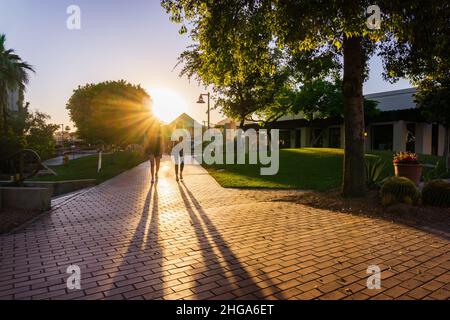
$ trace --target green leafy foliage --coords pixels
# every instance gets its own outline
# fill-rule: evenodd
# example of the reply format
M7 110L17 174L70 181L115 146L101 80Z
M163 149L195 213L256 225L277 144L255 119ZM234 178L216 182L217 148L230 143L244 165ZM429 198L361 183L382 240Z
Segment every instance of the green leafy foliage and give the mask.
M412 181L407 178L403 177L391 177L385 181L381 189L381 194L382 202L383 206L389 206L397 203L414 204L419 200L420 194L418 189L416 185Z
M182 24L183 32L189 27L191 37L195 44L199 58L191 71L207 84L223 83L235 78L240 81L255 70L263 74L272 74L274 66L286 64L295 69L292 73L300 82L310 79L343 74L344 108L344 119L346 131L343 192L347 196L361 195L364 184L364 148L363 81L367 78L369 58L376 52L382 59L386 78L395 81L404 75L418 80L437 70L436 65L447 65L449 46L449 12L447 0L423 1L380 0L376 3L382 10L382 21L380 30L368 30L366 11L373 2L369 0L342 1L330 0L310 1L289 0L285 1L251 0L239 0L221 1L161 0L162 4L174 22ZM270 55L275 47L283 53L283 59L274 62Z
M417 82L429 77L438 78L444 73L448 73L450 59L450 43L448 36L450 32L450 12L447 0L426 1L418 0L405 2L400 0L391 1L387 0L377 2L384 13L383 23L385 32L383 39L378 45L378 51L384 65L384 79L394 82L403 76Z
M307 120L322 118L338 117L339 118L344 116L344 95L342 89L342 83L339 79L333 82L322 79L314 79L316 80L309 81L300 86L299 89L293 92L292 101L288 112L295 114L301 113ZM380 113L377 108L378 102L376 101L364 99L364 114L368 117L372 117Z
M423 204L426 205L440 207L450 207L450 182L443 180L433 180L426 184L422 191L422 196Z
M33 112L35 113L30 113L26 121L27 126L27 130L25 136L26 144L26 148L31 149L38 153L41 159L44 160L51 158L54 154L55 145L54 134L60 126L54 124L48 123L50 116L44 113L37 111Z
M444 143L445 148L444 151L444 155L445 159L444 164L448 172L449 143L450 119L450 65L448 65L446 69L433 75L426 78L419 82L417 93L415 95L415 100L420 108L423 115L427 118L429 122L437 122L445 126L446 129ZM445 65L441 67L445 69Z
M423 173L422 175L423 181L427 183L433 180L436 180L442 178L446 175L444 166L443 166L441 161L437 160L435 164L427 164L423 165Z
M33 67L24 61L15 53L13 49L6 49L6 37L4 34L0 34L0 130L4 135L8 135L8 129L10 126L9 122L11 119L11 114L7 107L9 93L14 90L18 90L22 96L26 84L28 83L28 72L34 72Z
M68 102L66 107L69 111L70 117L77 127L79 136L89 142L94 143L101 141L105 144L126 145L136 143L140 143L145 133L158 123L152 116L151 111L150 97L141 86L132 85L123 80L119 81L108 81L96 84L88 84L75 90Z
M269 122L278 118L280 114L285 113L288 105L284 104L286 94L289 94L290 87L288 82L290 73L286 67L281 65L282 53L277 48L269 48L263 52L259 51L253 52L254 58L262 62L257 67L242 57L244 48L237 46L227 51L227 56L220 61L215 60L215 54L208 54L200 49L200 45L191 47L180 55L179 63L183 65L180 75L196 79L205 85L213 88L216 98L214 108L218 109L230 118L239 120L242 126L245 120L251 120L253 115L257 114Z
M6 132L1 134L0 137L0 172L3 172L7 170L9 165L3 161L13 154L17 152L25 147L26 143L24 136L18 135L9 127Z
M368 188L372 189L378 186L384 179L383 173L384 175L385 162L379 157L366 157L365 161L366 183L368 187Z
M437 78L427 78L419 83L418 90L415 96L415 100L425 117L431 122L438 122L446 126L450 126L450 70L447 70L445 76Z

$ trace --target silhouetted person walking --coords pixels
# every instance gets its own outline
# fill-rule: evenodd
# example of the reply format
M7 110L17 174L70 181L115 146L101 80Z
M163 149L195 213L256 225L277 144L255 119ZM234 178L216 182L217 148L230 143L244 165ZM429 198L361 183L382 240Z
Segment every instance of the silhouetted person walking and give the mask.
M181 150L178 152L173 153L175 165L175 169L176 181L183 180L184 159L184 153L183 149L179 149ZM172 145L172 149L176 144L181 143L182 143L183 139L181 136L178 141L179 142L173 142Z
M158 180L158 174L163 151L162 133L161 126L158 124L155 129L150 129L147 133L145 137L145 145L144 147L146 155L149 157L151 173L151 184Z

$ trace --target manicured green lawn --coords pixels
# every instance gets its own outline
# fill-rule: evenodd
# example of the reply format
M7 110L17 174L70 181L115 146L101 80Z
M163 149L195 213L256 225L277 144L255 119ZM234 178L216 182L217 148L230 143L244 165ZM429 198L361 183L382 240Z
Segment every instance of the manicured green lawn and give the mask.
M73 160L71 160L67 166L62 165L50 167L58 173L58 176L50 176L36 177L34 181L61 181L68 180L91 179L96 179L98 184L136 166L146 160L144 157L135 153L127 152L115 152L117 153L103 155L102 160L102 170L97 174L98 156L96 155L90 156Z
M245 188L271 188L296 189L324 191L340 187L342 179L343 157L343 149L313 148L302 148L300 149L286 149L280 150L280 166L278 174L273 176L260 176L260 165L225 165L204 165L211 175L224 187L236 188L240 187ZM392 164L393 152L378 152L374 151L366 155L368 157L380 156L386 163L383 176L393 175L394 170ZM435 164L438 158L433 156L420 156L421 162Z

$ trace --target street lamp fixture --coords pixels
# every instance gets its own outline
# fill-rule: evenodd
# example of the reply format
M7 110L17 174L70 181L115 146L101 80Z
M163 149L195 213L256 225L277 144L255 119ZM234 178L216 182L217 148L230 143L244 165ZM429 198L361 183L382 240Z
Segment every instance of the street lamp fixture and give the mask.
M204 96L207 96L207 115L208 119L207 122L208 130L210 127L210 94L209 92L205 94L200 94L199 98L197 102L199 104L205 104Z
M61 143L63 147L64 145L64 124L60 124L61 128Z
M198 100L197 103L200 104L204 104L205 102L203 98L203 95L200 95Z

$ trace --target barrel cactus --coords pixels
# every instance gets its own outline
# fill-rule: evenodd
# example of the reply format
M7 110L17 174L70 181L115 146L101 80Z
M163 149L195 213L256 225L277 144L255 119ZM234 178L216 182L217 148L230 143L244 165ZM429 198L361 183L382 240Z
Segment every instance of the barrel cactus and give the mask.
M420 194L418 189L414 182L404 177L391 177L385 181L381 189L381 194L382 202L383 206L389 206L397 203L414 204L419 200Z
M433 180L426 184L422 191L423 204L432 206L441 207L450 207L450 183L446 181L442 180Z

